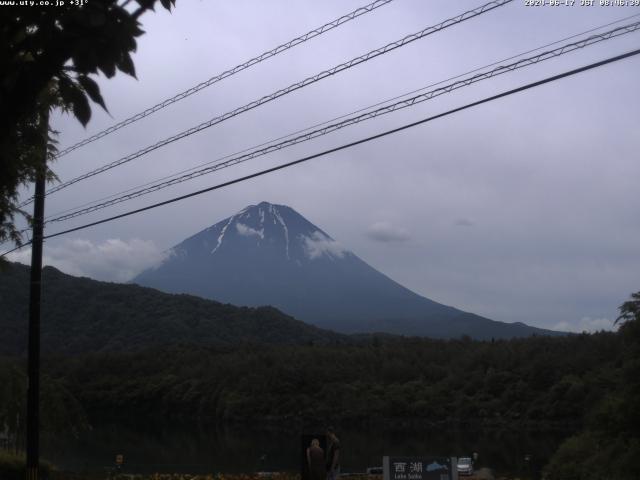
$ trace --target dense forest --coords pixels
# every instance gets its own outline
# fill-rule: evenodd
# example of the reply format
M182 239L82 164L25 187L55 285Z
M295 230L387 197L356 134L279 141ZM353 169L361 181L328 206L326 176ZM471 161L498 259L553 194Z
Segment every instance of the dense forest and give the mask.
M549 479L640 478L638 469L640 417L640 319L637 312L627 317L618 332L481 342L464 339L447 341L412 338L370 337L351 344L270 346L263 344L217 347L182 345L123 353L105 353L46 358L43 407L44 422L49 429L82 428L97 419L124 417L171 418L204 422L246 422L283 425L313 425L328 421L340 424L378 421L471 424L494 428L548 428L556 426L576 433L563 444L548 466ZM5 409L0 424L23 408L16 396L24 382L24 366L19 358L4 358L0 363L1 381L0 406Z
M632 294L632 299L622 305L620 320L625 322L617 333L618 350L614 358L600 369L601 375L605 375L609 381L602 385L603 396L595 405L584 411L585 426L581 431L564 442L551 460L548 468L549 480L597 480L640 479L640 396L640 292Z
M561 429L569 436L546 467L549 480L615 479L640 478L640 348L640 292L622 306L619 331L556 337L534 336L526 339L475 341L466 338L443 340L377 335L345 336L308 326L270 308L240 308L183 295L168 295L145 288L74 279L53 269L45 269L45 280L52 286L43 301L47 307L43 325L42 427L47 431L78 432L106 419L144 418L199 423L245 424L301 428L317 427L328 422L339 424L450 425L497 429ZM26 381L24 356L25 330L15 318L26 318L25 300L15 282L22 284L28 269L14 265L12 275L3 275L0 290L3 309L0 324L0 440L7 449L19 450L23 443ZM80 288L87 301L80 305L66 292Z
M132 351L169 344L178 341L202 345L229 345L246 342L281 345L303 343L339 343L347 341L347 337L303 323L271 307L249 308L220 303L188 295L172 295L139 286L104 282L67 275L50 266L43 269L42 330L41 348L44 354L63 354L75 355L90 352ZM16 262L4 266L0 276L0 355L25 355L27 330L23 321L28 318L29 268Z
M322 419L333 422L364 421L371 419L420 419L425 422L479 422L504 425L515 423L580 425L582 411L592 408L615 383L605 365L615 364L619 349L618 337L610 332L596 335L492 342L438 341L423 339L373 339L367 343L339 346L286 346L247 345L225 349L182 345L127 354L102 354L49 359L47 370L49 376L71 392L87 410L90 418L124 415L156 415L160 418L186 418L211 421L293 421L301 423Z

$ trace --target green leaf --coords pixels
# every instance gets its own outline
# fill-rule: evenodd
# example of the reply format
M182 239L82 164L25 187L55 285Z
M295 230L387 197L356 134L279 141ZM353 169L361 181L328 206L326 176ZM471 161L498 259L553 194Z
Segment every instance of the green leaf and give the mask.
M175 3L175 0L160 0L161 3L164 8L170 11L172 7Z
M84 95L83 91L78 88L74 89L74 99L72 108L74 114L79 121L86 127L91 117L91 109L86 96Z
M115 75L116 69L116 67L114 63L110 61L106 61L98 65L98 68L104 73L107 78L111 78Z
M83 75L78 78L78 81L92 101L100 105L104 110L108 112L108 110L106 106L98 85L94 80L88 77Z
M107 20L104 12L99 10L95 11L89 12L89 23L91 28L99 28L105 25Z
M85 127L91 118L91 109L88 101L83 89L80 86L80 84L74 82L66 76L61 76L58 81L60 96L67 109L70 105L76 119L77 118Z
M144 10L149 9L154 10L154 5L156 0L137 0L137 2Z
M64 106L73 104L73 96L72 92L73 88L73 83L65 73L59 77L58 82L58 88L60 97Z
M136 78L135 69L132 59L128 53L123 53L123 54L120 60L117 64L117 66L121 71L130 75Z

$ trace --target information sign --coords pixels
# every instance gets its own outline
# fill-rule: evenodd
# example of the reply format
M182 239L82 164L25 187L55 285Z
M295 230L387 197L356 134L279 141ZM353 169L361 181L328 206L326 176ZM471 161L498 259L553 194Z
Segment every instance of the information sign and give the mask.
M453 457L434 457L428 456L422 457L395 457L385 456L383 459L383 470L384 480L458 480L457 467L457 458Z

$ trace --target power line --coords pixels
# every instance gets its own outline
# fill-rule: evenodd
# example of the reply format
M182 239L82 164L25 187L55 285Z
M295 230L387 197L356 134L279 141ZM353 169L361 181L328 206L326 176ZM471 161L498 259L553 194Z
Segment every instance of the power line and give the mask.
M18 245L10 250L0 254L0 257L3 257L7 255L32 244L32 242L30 239L29 241L22 244Z
M467 109L555 81L634 56L640 54L640 48L632 51L562 73L506 91L424 119L346 144L290 162L213 186L134 210L45 236L44 239L52 238L109 222L202 194L283 169L323 156L399 132ZM11 250L0 254L0 258L31 243L29 242L18 246Z
M447 111L415 122L330 149L283 164L213 186L134 210L93 222L45 236L45 240L109 222L196 196L283 169L320 157L399 132L441 118L505 97L593 69L640 54L640 48L632 51L581 67L512 89Z
M71 185L114 168L176 141L194 134L205 129L297 90L377 57L444 29L480 15L507 4L514 0L495 0L446 20L436 25L429 27L360 56L291 85L238 108L165 139L129 155L65 182L47 191L47 196ZM29 199L20 206L30 203L33 199Z
M632 24L626 25L601 34L591 36L585 39L530 57L519 60L508 65L500 66L492 70L469 77L419 95L344 120L275 144L247 153L199 170L114 198L110 200L49 219L47 223L63 221L80 216L172 186L213 172L225 168L316 138L349 126L406 108L411 107L439 96L487 79L542 62L603 41L636 31L640 29L640 21Z
M414 90L341 115L313 125L244 149L181 171L111 194L58 212L49 216L47 220L105 201L118 197L142 188L157 184L162 181L172 179L184 174L195 171L209 165L218 163L233 157L288 138L327 124L334 122L408 96L442 84L491 67L499 64L558 44L630 19L640 16L640 14L635 14L595 27L526 51L459 74Z
M259 55L247 61L221 73L203 82L157 104L83 140L60 151L55 158L59 158L81 147L91 143L124 127L140 120L168 106L192 95L220 81L305 42L323 34L339 26L389 3L394 0L377 0L355 10L304 34Z

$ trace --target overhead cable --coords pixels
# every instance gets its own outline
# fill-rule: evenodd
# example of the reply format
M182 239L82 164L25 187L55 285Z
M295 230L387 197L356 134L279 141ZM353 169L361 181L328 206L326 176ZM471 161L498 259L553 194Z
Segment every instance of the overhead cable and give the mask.
M225 168L322 136L340 129L421 103L470 85L499 75L517 70L609 39L640 30L640 22L635 22L601 34L593 35L585 39L562 46L552 50L546 51L534 56L522 59L507 65L503 65L488 71L471 76L441 87L362 114L357 115L269 146L243 154L205 168L188 173L181 176L140 189L98 204L76 210L72 212L48 219L46 223L65 221L83 215L169 187L213 172Z
M494 0L481 6L458 15L433 26L429 27L360 56L291 85L285 88L195 126L124 157L49 189L45 194L49 195L76 183L94 176L136 159L146 154L217 124L314 83L377 57L444 29L480 15L507 4L514 0ZM30 203L33 199L29 199L20 206Z
M581 67L512 89L454 109L374 135L289 162L226 182L160 202L110 217L44 236L46 240L109 222L193 197L280 170L358 145L409 129L422 124L502 98L590 70L640 54L640 48L632 51ZM0 256L7 255L7 251Z
M85 139L62 150L55 157L59 158L79 148L89 144L135 122L186 98L222 80L251 67L333 29L339 26L389 3L394 0L378 0L366 5L276 47L219 74L153 106L105 129Z
M555 41L485 65L428 85L358 109L273 139L261 143L207 162L167 175L91 201L62 210L50 215L46 220L71 212L118 197L123 196L128 193L171 179L176 178L190 172L196 171L208 165L216 164L228 159L294 136L365 111L384 105L388 103L445 83L486 69L523 56L596 31L627 20L640 16L640 14L635 14L572 35Z
M0 254L0 257L4 257L9 254L21 249L27 246L31 245L32 241L30 239L29 241L22 244L20 244L16 246L10 250L3 252L5 253Z

